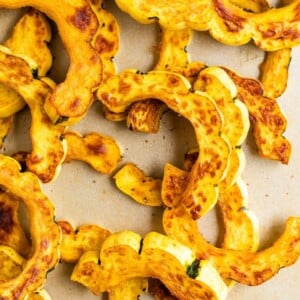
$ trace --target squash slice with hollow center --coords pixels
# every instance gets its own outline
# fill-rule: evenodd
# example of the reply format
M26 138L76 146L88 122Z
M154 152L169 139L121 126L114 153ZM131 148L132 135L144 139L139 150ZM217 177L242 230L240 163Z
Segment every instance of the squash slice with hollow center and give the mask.
M32 253L26 261L20 274L7 281L0 283L0 294L3 300L22 299L26 295L39 289L43 286L47 272L54 268L59 261L58 246L61 238L61 234L58 226L54 220L55 209L52 203L41 190L41 182L32 172L20 172L20 166L17 161L7 156L0 155L0 185L5 191L24 203L27 210L30 222L29 231L32 242Z
M146 74L142 74L133 70L128 70L123 72L119 75L111 78L101 85L97 91L97 96L99 100L111 110L117 112L125 111L131 104L137 101L149 98L155 98L164 102L168 107L189 120L195 129L195 133L200 149L200 155L191 172L188 185L183 196L183 203L195 220L207 212L217 202L218 190L218 185L223 179L226 172L230 150L228 143L222 138L223 118L218 109L214 101L207 93L201 92L192 92L189 82L182 76L176 73L161 71L152 71Z

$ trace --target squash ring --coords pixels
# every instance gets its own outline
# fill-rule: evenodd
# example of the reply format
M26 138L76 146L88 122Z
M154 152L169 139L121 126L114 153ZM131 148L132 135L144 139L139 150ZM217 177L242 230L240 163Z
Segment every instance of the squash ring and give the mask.
M189 179L189 183L183 197L183 203L195 220L207 212L217 202L218 192L218 184L222 181L227 169L230 147L227 142L222 137L223 119L214 101L208 94L200 92L191 92L189 82L182 76L175 73L163 71L152 71L146 74L142 74L133 70L127 70L116 76L112 77L102 84L97 91L97 96L100 101L111 110L117 112L125 111L131 104L139 100L150 98L154 98L159 99L167 104L169 108L180 114L191 122L195 130L196 138L201 146L199 158L194 166Z
M55 208L50 201L42 191L40 182L36 176L30 172L20 173L20 166L17 161L7 156L0 155L0 186L8 193L10 193L19 200L23 201L26 207L31 221L30 226L30 231L33 245L33 251L29 258L26 262L20 275L6 282L0 283L0 300L12 300L23 299L24 296L41 288L44 282L47 272L56 266L59 260L58 247L60 241L61 235L59 227L54 221Z

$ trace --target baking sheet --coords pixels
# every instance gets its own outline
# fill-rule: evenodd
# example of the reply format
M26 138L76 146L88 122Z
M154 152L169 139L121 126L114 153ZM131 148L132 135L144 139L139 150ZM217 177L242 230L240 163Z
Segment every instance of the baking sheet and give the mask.
M299 201L300 163L299 122L300 108L298 104L299 84L300 48L294 48L290 68L288 86L283 96L278 100L289 122L285 136L293 143L293 153L288 166L272 161L264 160L258 156L251 134L243 146L247 160L244 176L249 192L249 207L257 216L260 226L261 248L268 247L282 232L286 218L291 215L300 216L300 205ZM162 209L140 206L117 191L111 177L97 173L88 166L79 162L72 162L63 165L62 171L56 181L44 186L44 191L52 200L56 206L58 220L64 219L69 221L75 226L90 223L97 224L113 232L125 229L132 230L143 235L152 230L162 232L161 219ZM93 130L112 136L117 140L123 151L123 158L119 168L126 162L134 162L150 176L162 176L163 164L170 162L180 166L184 153L195 145L193 130L188 122L171 112L166 113L162 119L160 133L153 135L134 133L128 130L124 123L109 122L102 117L100 103L95 103L85 119L73 128L84 134ZM159 28L155 25L140 25L118 10L112 1L106 1L108 10L114 13L119 22L121 30L121 44L120 51L115 59L119 71L129 68L136 68L142 71L150 70L155 62L155 53ZM213 40L205 33L195 33L192 44L187 48L193 61L204 61L207 65L224 65L232 68L244 76L257 77L259 65L263 59L264 53L252 45L233 47L221 45ZM228 300L253 299L297 299L300 285L300 261L294 265L282 270L273 278L259 287L249 287L237 284L229 294ZM56 300L77 300L101 299L101 297L92 295L88 290L69 280L72 269L71 265L61 264L49 274L45 286L51 297ZM28 130L30 123L30 118L27 110L19 113L11 133L2 152L10 154L18 150L30 150ZM55 54L52 76L58 81L63 79L69 61L61 46L59 38L55 37L52 43L52 48ZM201 220L201 228L209 241L216 244L218 238L217 217L215 211L212 211ZM6 38L12 25L16 22L21 12L0 10L0 36L1 42ZM140 299L151 299L151 297L144 295Z

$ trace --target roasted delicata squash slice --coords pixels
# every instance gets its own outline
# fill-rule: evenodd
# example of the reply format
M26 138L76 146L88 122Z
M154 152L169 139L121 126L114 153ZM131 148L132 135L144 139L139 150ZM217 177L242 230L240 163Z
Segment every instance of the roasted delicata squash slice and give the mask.
M87 163L100 173L109 174L116 168L121 159L121 151L119 146L114 139L106 135L101 134L94 132L92 132L84 136L75 131L67 131L63 136L67 143L67 153L65 161L77 160L82 161Z
M164 168L164 172L163 176L161 193L162 201L166 207L175 207L181 203L182 195L187 186L189 177L189 171L184 171L180 169L169 163L167 163ZM196 160L199 158L197 154ZM193 164L194 166L195 160Z
M146 176L144 172L135 165L131 163L127 163L113 176L117 188L137 202L144 205L151 206L162 206L161 195L161 179L156 179L152 177Z
M248 208L248 193L246 183L240 178L238 178L234 185L227 187L225 191L220 194L218 201L224 224L224 235L222 244L222 248L237 250L244 250L253 252L257 251L259 244L259 232L258 221L255 214L250 210Z
M132 232L125 231L111 235L103 245L99 255L97 252L87 252L83 255L73 271L71 279L82 284L90 289L93 293L98 294L109 289L110 286L114 286L127 279L139 277L151 277L160 279L167 287L173 295L180 299L226 299L227 295L227 288L217 272L208 261L202 261L194 260L195 256L191 250L185 246L163 235L154 232L148 233L144 239Z
M97 96L99 100L111 110L118 112L124 111L133 103L139 100L151 98L158 99L165 103L168 107L189 120L195 129L196 138L201 148L199 157L192 170L189 179L189 183L184 193L182 201L192 216L196 219L207 212L217 202L218 190L218 185L223 179L226 172L230 150L228 143L222 138L223 118L218 109L213 99L206 92L193 92L189 83L184 77L176 73L164 71L152 71L146 74L142 74L133 70L128 70L123 72L119 75L111 78L101 85L97 91Z
M32 253L26 261L20 274L7 281L0 283L0 294L3 299L15 299L17 294L19 299L23 299L28 294L40 289L43 285L47 272L54 268L58 262L59 258L58 251L58 247L61 237L60 230L54 219L54 206L41 190L41 184L39 179L32 172L20 172L20 166L17 161L7 156L0 155L0 184L3 189L14 197L23 202L27 210L30 222L29 230L32 242Z
M60 246L60 257L63 262L72 263L76 263L85 251L94 250L100 250L104 240L110 235L109 231L97 225L81 225L75 230L71 224L67 221L59 221L58 224L60 226L62 233L62 240Z
M108 136L94 132L92 132L84 136L79 133L75 131L67 131L60 137L67 145L66 155L63 162L67 163L73 160L81 161L89 164L92 168L98 172L105 174L110 174L116 168L118 164L121 159L121 152L120 148L113 138ZM12 157L18 161L22 166L24 170L28 169L26 163L30 156L30 152L20 151L13 154Z
M10 49L13 53L23 55L31 58L36 62L38 67L35 71L37 77L45 76L51 67L52 65L52 55L49 48L48 49L48 44L51 40L52 36L50 25L47 19L44 14L34 9L29 9L17 23L13 29L12 33L10 38L3 44Z
M292 53L292 49L287 48L281 50L270 52L266 52L264 61L260 67L260 75L259 79L264 88L264 96L271 98L277 98L283 94L286 89L288 80L288 71Z
M195 90L200 90L205 91L212 96L216 103L224 118L223 135L231 146L231 150L226 178L223 180L222 189L226 188L228 185L232 185L243 170L245 165L244 160L245 162L244 156L240 148L248 133L250 126L248 112L246 107L237 97L237 87L225 71L218 67L208 67L199 73L198 77L193 86Z
M17 22L14 28L12 34L4 44L7 47L12 51L24 57L27 62L33 65L32 68L32 72L34 76L45 76L52 64L52 57L49 49L47 45L51 38L51 31L49 23L45 17L38 11L31 9ZM26 105L26 103L20 94L15 90L0 82L0 129L1 147L3 146L4 140L11 128L13 121L13 115L17 112L23 109ZM35 64L31 62L35 60Z
M300 219L296 217L291 217L287 219L284 231L274 244L268 248L256 252L241 250L234 250L218 248L208 243L204 238L199 231L197 222L193 221L184 208L178 206L173 209L166 209L163 218L163 224L167 235L193 249L196 253L198 259L204 258L209 260L221 275L223 279L232 279L238 282L248 285L259 285L266 281L275 275L281 268L286 267L296 262L300 254Z
M103 80L112 76L116 74L116 67L113 60L119 50L120 31L118 23L114 15L107 10L103 7L102 0L98 0L89 2L99 22L99 26L94 36L92 41L92 45L99 55L103 63Z
M19 57L13 55L8 52L0 51L0 61L1 65L0 74L0 81L18 92L23 98L29 107L32 119L30 133L32 145L32 150L26 161L27 168L35 173L43 182L48 182L56 176L65 157L65 143L63 139L63 134L65 130L65 126L53 124L43 109L44 101L52 92L52 88L42 81L34 79L30 68L26 61Z
M14 54L22 56L26 60L33 60L36 64L36 68L31 69L35 77L45 76L49 70L52 64L52 55L48 47L47 43L50 42L52 36L49 22L43 14L33 9L29 9L17 23L13 29L12 33L8 40L5 41L4 45L11 50ZM0 97L1 101L0 110L0 117L5 118L11 116L25 107L26 103L20 95L14 90L3 84L0 84Z
M55 122L63 120L70 123L77 121L86 113L93 100L93 90L100 84L102 77L102 64L100 58L90 43L98 27L98 22L88 0L71 1L46 1L39 0L35 1L27 0L5 1L0 0L0 7L4 8L13 9L28 6L33 7L44 13L56 23L59 33L70 59L70 65L64 82L59 84L51 94L46 98L45 108L52 121ZM78 81L78 74L80 74L80 84Z
M176 72L177 67L179 72L188 65L190 61L189 56L186 49L187 45L191 42L192 36L192 30L187 29L179 30L172 30L164 28L161 28L161 34L159 46L159 55L158 60L155 66L155 70L167 70Z
M7 246L12 248L25 257L30 253L31 246L19 220L19 201L9 194L4 192L0 192L0 244Z
M162 27L174 30L181 30L185 28L201 31L209 31L212 36L220 42L231 45L241 45L253 40L256 45L262 49L272 51L294 46L298 45L300 41L298 12L299 0L294 1L283 7L279 8L274 8L261 12L255 13L247 11L235 5L229 0L173 1L154 1L148 2L144 0L134 1L117 0L116 2L121 9L130 15L140 23L147 24L158 22ZM285 15L284 22L282 21Z
M226 71L230 76L237 86L239 99L246 105L253 127L253 135L260 155L265 158L279 161L285 164L289 162L291 151L291 144L283 135L287 126L287 121L278 103L275 99L269 98L264 96L263 88L257 80L242 77L227 68Z
M118 23L113 14L106 10L103 5L102 0L98 0L96 1L90 1L91 6L99 22L99 26L96 33L93 38L92 43L93 46L99 55L102 61L103 65L103 81L112 76L116 74L116 67L113 60L119 50L120 35L120 31ZM113 121L121 121L126 120L127 114L122 113L118 114L111 112L107 107L103 107L103 116L107 119Z

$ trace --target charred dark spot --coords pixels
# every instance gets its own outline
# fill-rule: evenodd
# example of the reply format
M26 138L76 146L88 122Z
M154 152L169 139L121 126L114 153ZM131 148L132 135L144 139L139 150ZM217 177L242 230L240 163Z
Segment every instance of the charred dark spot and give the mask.
M49 241L47 240L42 240L40 246L42 250L43 248L43 250L48 248L49 246Z
M115 31L115 27L113 23L110 23L108 27L108 31L110 32L114 32Z
M36 79L38 79L38 68L33 69L31 70L33 78Z
M159 17L155 16L151 16L153 17L148 17L149 20L154 20L158 22L159 22Z
M115 43L108 40L102 36L98 36L95 42L95 46L94 44L95 49L99 54L106 53L110 53L114 49Z
M90 151L97 155L98 154L103 154L107 153L107 149L105 145L106 144L100 143L96 144L90 144L87 146Z
M21 167L21 172L25 172L27 169L26 161L28 156L29 156L29 153L24 151L20 151L18 152L13 154L12 157L16 160L17 160Z
M222 3L217 0L212 1L214 2L215 10L220 17L221 18L223 19L224 23L229 31L232 32L238 32L243 28L243 24L245 21L245 19L236 15L233 14L229 9L225 7L223 3Z
M30 155L28 158L31 163L34 164L38 163L42 160L40 156L36 155Z
M72 229L69 227L63 224L60 224L60 227L63 234L67 234L68 235L72 233Z
M287 164L289 160L289 155L286 154L289 154L290 150L289 144L287 143L283 143L275 149L276 152L279 158L279 159L282 163Z
M77 97L76 97L72 103L71 103L69 108L71 112L72 111L76 111L78 108L79 107L80 107L81 98Z
M0 230L6 233L6 234L11 232L14 224L13 217L13 208L9 206L7 206L3 203L0 203Z
M85 31L88 26L90 25L91 19L91 13L90 9L87 8L89 7L84 7L82 8L77 10L75 14L70 18L72 23L74 26L82 31Z
M296 27L295 29L290 27L290 28L285 29L282 33L283 38L285 39L296 40L300 38L300 32Z
M174 76L170 76L170 77L168 81L170 86L178 86L180 83L180 79L178 77Z
M202 209L201 205L197 205L190 210L190 214L193 220L195 220L199 219L200 213Z
M176 299L171 293L168 289L159 279L149 278L148 285L148 292L157 299L170 299L168 300L174 299L174 300Z
M300 19L300 4L299 4L295 7L294 11L294 15L293 13L294 18L293 18L292 22L298 22Z

